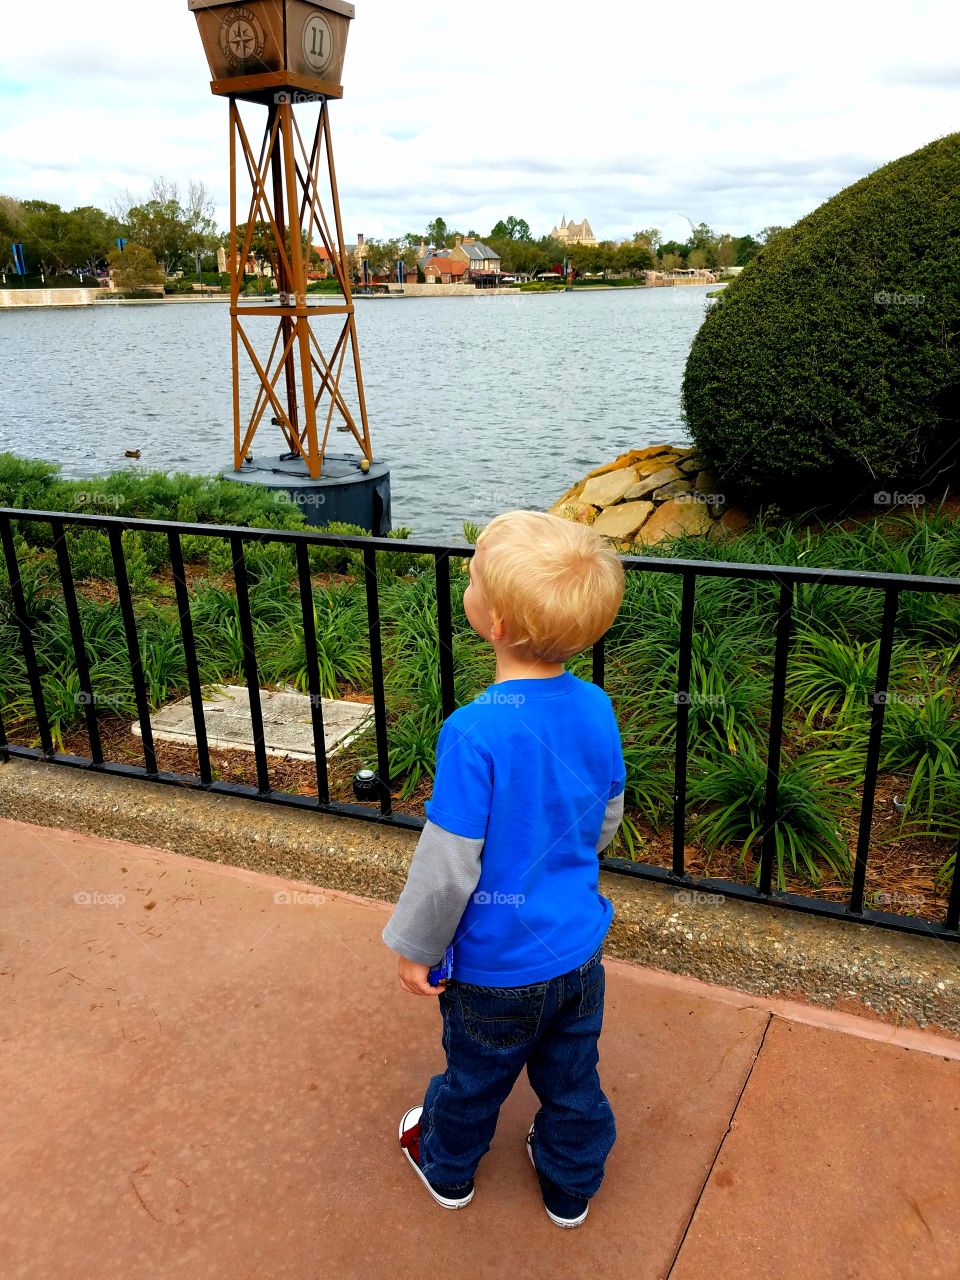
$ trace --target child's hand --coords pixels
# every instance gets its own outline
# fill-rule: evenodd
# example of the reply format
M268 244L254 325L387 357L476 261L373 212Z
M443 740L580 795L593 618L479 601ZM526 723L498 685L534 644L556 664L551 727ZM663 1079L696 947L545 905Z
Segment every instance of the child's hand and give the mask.
M432 996L437 997L444 988L444 982L434 986L428 982L429 966L414 962L401 955L398 962L398 976L402 987L412 994Z

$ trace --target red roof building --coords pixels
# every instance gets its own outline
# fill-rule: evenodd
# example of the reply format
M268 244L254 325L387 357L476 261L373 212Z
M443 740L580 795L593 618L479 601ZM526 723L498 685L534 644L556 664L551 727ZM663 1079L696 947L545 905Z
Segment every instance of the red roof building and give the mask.
M427 282L446 284L463 282L469 266L468 262L450 257L435 257L429 259L423 268L425 278Z

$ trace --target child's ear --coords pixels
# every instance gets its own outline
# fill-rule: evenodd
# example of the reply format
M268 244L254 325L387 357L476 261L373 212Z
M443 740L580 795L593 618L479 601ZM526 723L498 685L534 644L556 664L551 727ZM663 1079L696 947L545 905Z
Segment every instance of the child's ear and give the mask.
M506 628L503 619L497 615L493 615L491 622L491 640L494 644L502 642L506 634Z

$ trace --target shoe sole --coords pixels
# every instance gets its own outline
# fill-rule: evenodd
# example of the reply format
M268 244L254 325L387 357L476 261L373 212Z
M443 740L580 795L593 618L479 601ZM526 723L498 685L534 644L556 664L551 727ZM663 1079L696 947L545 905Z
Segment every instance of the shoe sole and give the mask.
M410 1153L408 1149L401 1147L402 1152L434 1200L445 1209L455 1210L464 1208L470 1203L475 1193L475 1189L471 1190L467 1196L457 1199L440 1196L432 1186ZM402 1138L404 1133L416 1123L422 1112L422 1105L409 1109L401 1119L398 1134L398 1139Z
M588 1215L589 1204L577 1219L567 1219L561 1218L551 1212L544 1203L545 1211L552 1222L562 1228L575 1228L582 1224ZM536 1171L536 1166L532 1146L532 1141L535 1126L531 1125L526 1138L526 1148L531 1163Z

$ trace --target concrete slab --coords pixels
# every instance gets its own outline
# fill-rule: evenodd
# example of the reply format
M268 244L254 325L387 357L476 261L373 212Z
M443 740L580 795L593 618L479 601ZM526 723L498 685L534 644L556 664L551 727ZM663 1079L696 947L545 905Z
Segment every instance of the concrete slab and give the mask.
M895 1023L902 1028L920 1027L918 1044L931 1045L930 1027L960 1037L960 946L944 941L685 891L602 869L599 886L616 908L607 953L654 970L672 970L685 982L693 975L711 986L738 987L737 1001L776 1012L775 1005L814 1002L822 1015L828 1009L874 1018L884 1037ZM146 845L395 902L402 889L420 832L187 789L172 793L168 785L16 758L0 766L0 817Z
M293 691L278 692L260 689L265 747L268 755L314 760L311 702L310 697ZM245 686L212 686L202 705L209 746L254 751L254 745L248 693ZM361 732L372 716L372 707L362 703L321 698L325 748L328 756L343 748ZM163 707L151 719L153 734L157 739L196 745L192 700L188 697ZM134 721L130 731L140 736L140 724Z
M618 1122L618 1139L587 1223L576 1232L560 1231L547 1220L524 1149L524 1134L537 1103L524 1078L504 1107L495 1143L479 1170L475 1202L457 1215L434 1206L397 1150L396 1122L442 1063L437 1006L398 988L394 958L379 939L390 907L245 870L59 830L0 821L0 903L6 918L0 1009L0 1126L7 1147L0 1173L0 1222L4 1280L61 1280L66 1277L254 1280L467 1275L476 1280L518 1272L532 1279L585 1274L655 1280L674 1256L756 1054L769 1014L645 982L645 970L610 960L601 1070Z
M960 1063L774 1018L670 1280L767 1280L955 1280L960 1270Z

